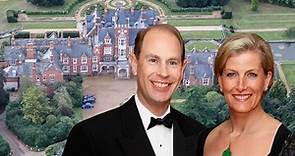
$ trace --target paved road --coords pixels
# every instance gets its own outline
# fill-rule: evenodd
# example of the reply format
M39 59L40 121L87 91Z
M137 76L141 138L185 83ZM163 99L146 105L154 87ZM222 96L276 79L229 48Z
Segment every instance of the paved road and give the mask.
M45 153L43 152L33 152L28 149L13 133L9 130L8 129L5 123L4 118L4 114L3 112L0 116L0 133L3 137L9 144L11 150L13 154L11 155L16 156L45 156Z

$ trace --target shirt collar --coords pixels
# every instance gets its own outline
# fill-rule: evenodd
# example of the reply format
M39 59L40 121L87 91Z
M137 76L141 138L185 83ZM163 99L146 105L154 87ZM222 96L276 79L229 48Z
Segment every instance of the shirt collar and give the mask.
M165 113L161 116L157 116L151 113L140 101L137 94L135 96L136 107L137 106L141 119L145 129L147 130L148 126L149 126L150 120L151 117L158 118L162 118L168 114L169 112L170 114L170 106L169 104L168 108Z

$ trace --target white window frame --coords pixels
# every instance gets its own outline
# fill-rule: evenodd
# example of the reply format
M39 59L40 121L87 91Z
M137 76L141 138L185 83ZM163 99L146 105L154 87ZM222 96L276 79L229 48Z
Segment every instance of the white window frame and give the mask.
M95 63L99 62L98 61L98 60L97 56L93 56L92 58L92 62Z
M202 84L206 86L210 85L209 84L209 78L202 78Z
M70 72L70 66L63 66L63 72L67 72L66 73Z
M69 58L68 57L64 57L63 60L63 64L69 64Z
M81 65L80 67L80 71L84 73L84 72L88 72L88 66L86 65ZM84 68L85 68L85 69L84 70Z
M77 65L74 65L73 68L73 72L77 72Z
M49 74L49 81L54 82L55 80L55 74Z
M72 58L73 64L77 64L78 61L77 58L73 58L73 60Z
M82 57L81 60L81 64L87 64L87 57Z
M98 71L98 65L97 64L93 64L92 67L92 71Z

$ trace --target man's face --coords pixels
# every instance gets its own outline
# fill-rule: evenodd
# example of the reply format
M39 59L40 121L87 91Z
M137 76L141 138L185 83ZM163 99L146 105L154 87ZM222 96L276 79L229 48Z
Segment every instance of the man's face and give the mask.
M158 107L166 106L170 104L170 99L174 91L178 86L182 78L185 65L181 60L182 50L179 42L177 38L171 33L167 31L159 30L155 29L149 31L144 38L143 43L140 54L139 59L136 59L135 55L133 54L130 56L133 74L137 76L137 82L138 88L137 93L140 100L143 104L149 107Z

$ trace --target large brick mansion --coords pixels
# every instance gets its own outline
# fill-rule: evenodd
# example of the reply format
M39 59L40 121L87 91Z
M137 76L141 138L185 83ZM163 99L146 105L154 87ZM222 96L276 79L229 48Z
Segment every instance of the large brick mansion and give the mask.
M136 10L130 9L118 8L115 10L106 10L102 13L96 8L92 14L86 16L82 31L79 38L58 38L55 33L43 39L29 38L31 39L11 39L11 46L5 47L5 60L9 66L3 70L6 72L6 88L11 88L18 89L18 81L19 77L26 76L30 78L37 83L42 84L46 84L58 81L62 81L64 75L98 75L106 73L113 74L117 78L122 79L126 79L130 78L130 68L127 59L129 53L132 52L136 35L139 30L158 23L159 19L155 11L151 10Z

